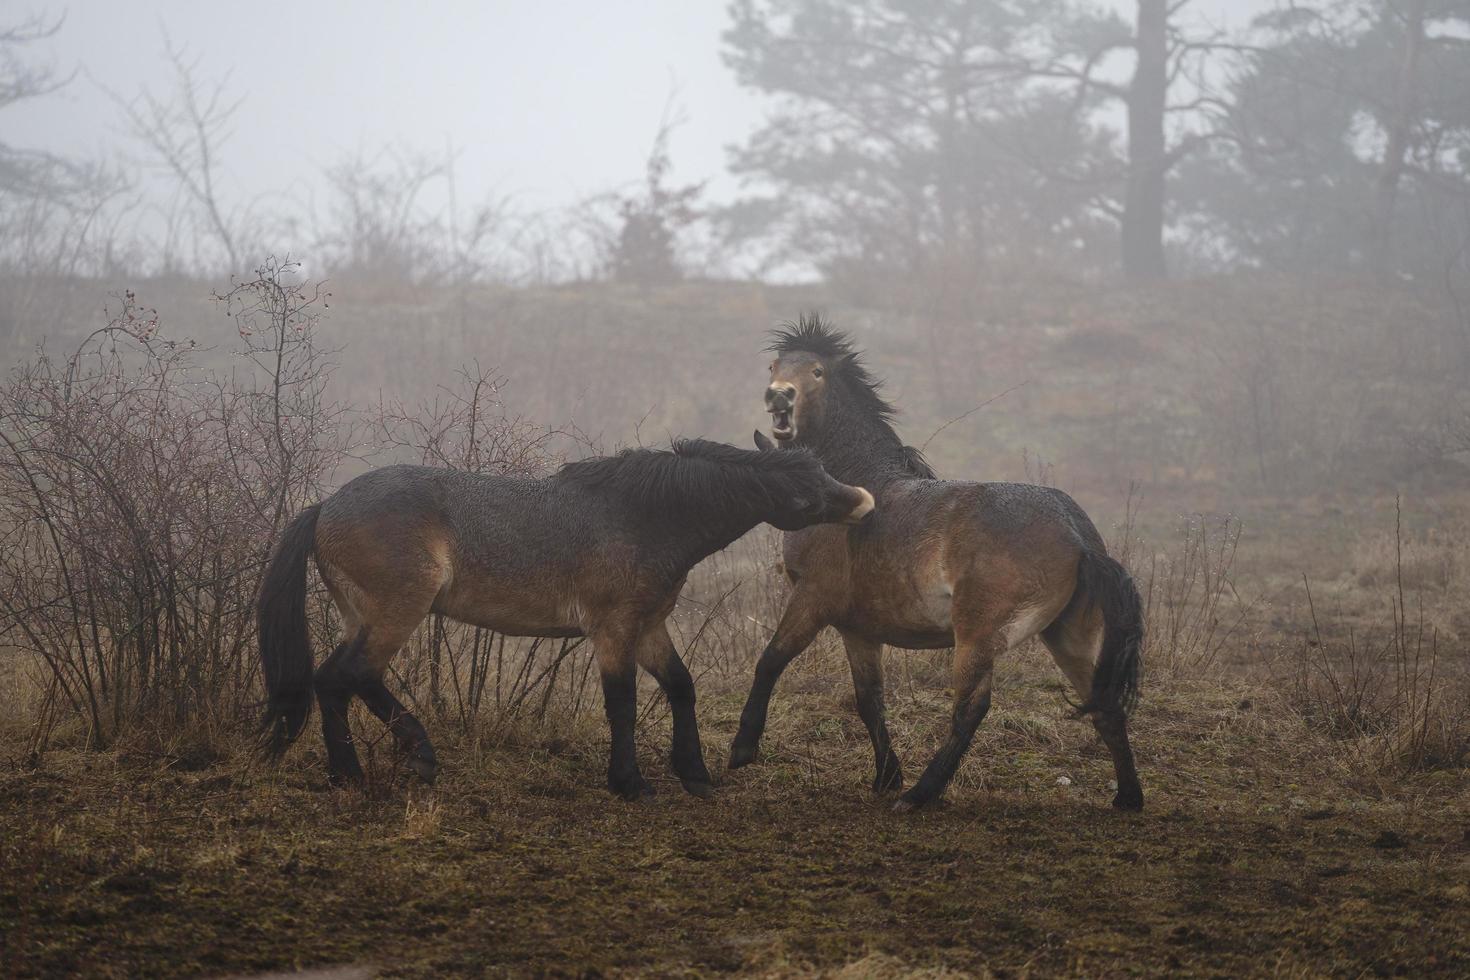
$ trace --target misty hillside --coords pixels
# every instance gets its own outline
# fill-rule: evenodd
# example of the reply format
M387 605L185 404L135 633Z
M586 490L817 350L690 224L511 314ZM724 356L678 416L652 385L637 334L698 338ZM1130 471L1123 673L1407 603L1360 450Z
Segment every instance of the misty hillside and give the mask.
M545 427L577 426L601 446L665 443L670 436L699 435L743 444L767 421L761 403L769 329L816 310L859 339L901 411L900 430L948 476L977 479L1040 479L1116 497L1132 483L1200 509L1226 508L1247 497L1281 493L1317 495L1455 486L1466 462L1455 442L1464 392L1463 340L1454 324L1413 290L1333 280L1299 281L1245 274L1138 290L1108 289L1056 279L989 286L966 314L859 306L822 287L696 282L654 288L611 284L443 290L358 282L326 283L333 296L316 333L321 344L337 350L331 393L351 405L431 401L472 362L503 380L504 411ZM8 356L24 360L41 342L55 355L100 325L117 289L93 283L31 287L8 311ZM240 340L207 281L160 280L137 284L139 302L159 310L163 336L200 343L202 363L227 367Z

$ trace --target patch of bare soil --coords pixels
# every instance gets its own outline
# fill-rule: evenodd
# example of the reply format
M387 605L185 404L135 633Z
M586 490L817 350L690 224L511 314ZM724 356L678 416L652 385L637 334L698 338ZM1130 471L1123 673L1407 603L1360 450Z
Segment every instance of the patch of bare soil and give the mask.
M443 739L444 776L432 792L397 782L363 793L328 792L311 744L272 771L241 756L203 768L120 754L51 753L37 769L10 761L0 773L0 973L7 975L241 975L363 963L387 975L747 972L892 977L914 975L1470 975L1470 780L1463 771L1432 773L1386 786L1350 775L1334 754L1264 700L1221 687L1167 688L1140 710L1135 735L1149 803L1141 815L1110 810L1106 756L1080 724L1065 722L1053 685L1010 676L946 805L900 818L866 789L870 754L837 677L825 689L778 692L764 763L724 777L711 802L682 795L660 756L667 732L648 731L642 761L660 794L645 805L624 804L600 790L604 745L594 724L577 740L487 749ZM896 695L891 713L912 779L945 718L942 696ZM720 692L700 704L712 764L722 764L740 698ZM0 759L20 759L18 747L3 746Z

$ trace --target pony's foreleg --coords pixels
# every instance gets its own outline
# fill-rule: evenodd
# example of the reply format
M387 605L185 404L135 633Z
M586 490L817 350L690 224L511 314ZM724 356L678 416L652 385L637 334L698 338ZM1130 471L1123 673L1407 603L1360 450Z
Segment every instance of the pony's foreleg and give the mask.
M885 717L882 644L853 633L842 631L842 636L849 662L858 713L870 736L875 758L875 776L872 786L874 793L894 792L902 787L903 779L900 761L893 751Z
M611 746L608 773L608 786L611 792L629 801L653 794L653 790L641 774L637 761L635 740L637 667L634 650L636 638L629 629L602 629L593 636L594 653L600 672L607 716L611 733Z
M669 701L673 726L671 764L684 789L691 794L703 798L712 795L711 779L704 760L695 711L696 696L692 677L675 648L664 625L660 624L640 637L637 655L639 664L655 678Z
M917 783L900 797L894 810L902 812L924 805L940 797L951 780L990 706L994 660L1007 646L1004 635L994 633L974 641L957 644L954 660L954 688L955 694L950 734L931 760Z
M825 623L812 613L798 592L790 602L775 633L758 660L751 689L741 715L739 727L730 751L729 768L735 769L754 761L757 756L759 742L765 728L769 703L775 684L789 663L808 647Z

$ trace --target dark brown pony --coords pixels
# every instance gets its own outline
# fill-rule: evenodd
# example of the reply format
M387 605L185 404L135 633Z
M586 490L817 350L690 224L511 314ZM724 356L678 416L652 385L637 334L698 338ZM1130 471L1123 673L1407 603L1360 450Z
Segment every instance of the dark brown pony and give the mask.
M347 727L347 708L355 695L390 728L420 778L432 783L438 764L425 730L382 682L389 662L430 612L511 635L590 638L601 675L612 739L608 786L629 800L652 791L639 771L634 748L636 677L639 664L656 678L669 700L673 721L672 765L687 792L704 797L711 791L697 730L693 682L664 626L691 567L764 521L789 531L824 521L859 522L874 508L866 490L835 482L810 453L753 452L699 440L676 441L671 452L639 449L567 465L547 480L494 477L419 466L390 466L362 475L294 518L276 545L258 599L260 651L269 698L265 720L269 751L277 755L298 736L309 714L313 691L320 706L331 782L360 782L363 774ZM307 559L312 556L343 621L343 640L314 672L305 609Z
M1006 652L1038 633L1079 698L1078 714L1090 717L1113 758L1118 787L1113 806L1139 810L1144 800L1127 734L1128 714L1137 697L1143 629L1139 596L1126 570L1110 557L1094 524L1068 495L1055 489L1028 485L937 480L917 451L904 445L890 424L894 413L847 337L812 316L777 333L766 402L778 441L814 452L836 479L866 486L878 502L874 518L859 528L814 528L785 535L783 562L795 589L774 636L760 657L730 756L731 769L755 759L773 687L786 666L829 624L842 635L851 668L858 710L871 738L876 762L875 792L900 789L904 779L884 721L882 644L922 650L954 646L954 705L949 735L916 784L902 795L896 808L904 811L942 796L990 705L993 663Z

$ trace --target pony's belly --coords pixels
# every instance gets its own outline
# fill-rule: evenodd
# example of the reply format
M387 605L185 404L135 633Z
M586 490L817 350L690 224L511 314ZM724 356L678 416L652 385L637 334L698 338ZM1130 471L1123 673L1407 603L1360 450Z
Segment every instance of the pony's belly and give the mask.
M853 625L861 632L889 645L910 649L936 649L953 646L952 589L936 569L933 574L905 582L890 574L862 590L852 610Z
M954 646L954 636L952 631L937 632L929 631L915 631L899 629L891 629L874 635L875 639L887 645L903 649L919 650L942 649Z
M529 592L508 594L501 589L492 594L463 589L454 589L434 603L434 611L461 622L514 636L573 637L584 634L576 611L556 601L554 596Z

